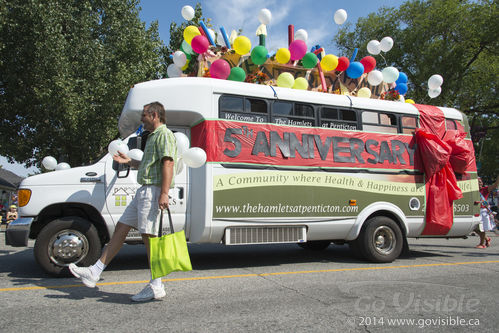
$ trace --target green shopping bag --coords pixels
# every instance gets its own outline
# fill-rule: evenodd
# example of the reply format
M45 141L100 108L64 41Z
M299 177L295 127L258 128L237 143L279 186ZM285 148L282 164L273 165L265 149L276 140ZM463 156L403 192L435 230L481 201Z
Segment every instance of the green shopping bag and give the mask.
M171 215L169 209L167 209L170 225L171 234L162 235L162 231L163 211L161 211L160 223L158 237L152 237L149 239L150 255L150 265L152 277L153 279L163 277L174 271L190 271L192 268L188 251L184 229L178 232L174 232L174 230Z

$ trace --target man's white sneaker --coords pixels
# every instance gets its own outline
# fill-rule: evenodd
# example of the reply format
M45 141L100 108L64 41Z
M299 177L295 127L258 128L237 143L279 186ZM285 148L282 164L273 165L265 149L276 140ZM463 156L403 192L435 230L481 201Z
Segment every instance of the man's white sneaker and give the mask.
M68 267L70 271L75 277L80 278L84 285L90 288L94 288L96 284L99 279L99 277L95 277L90 270L89 267L80 267L76 266L73 262Z
M149 283L148 283L144 289L137 294L131 297L131 300L135 302L141 302L148 301L154 299L158 299L163 298L166 294L163 283L162 285L161 283L161 287L156 287Z

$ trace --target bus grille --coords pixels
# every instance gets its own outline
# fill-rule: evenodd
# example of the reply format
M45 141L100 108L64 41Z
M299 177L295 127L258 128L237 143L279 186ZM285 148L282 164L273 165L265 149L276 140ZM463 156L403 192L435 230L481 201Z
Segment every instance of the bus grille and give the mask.
M285 243L299 243L306 242L306 226L276 226L274 227L230 227L225 230L225 245L258 244Z

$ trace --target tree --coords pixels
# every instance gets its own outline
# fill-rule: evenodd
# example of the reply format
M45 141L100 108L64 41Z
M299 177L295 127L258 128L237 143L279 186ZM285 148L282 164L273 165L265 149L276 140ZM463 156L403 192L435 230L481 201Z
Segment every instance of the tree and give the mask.
M147 29L139 17L138 0L89 0L71 1L49 0L0 0L0 131L2 135L0 142L0 154L29 166L40 163L44 156L51 155L74 166L97 159L103 153L111 139L118 135L117 122L129 88L135 83L159 77L161 43L155 22Z
M394 47L387 54L382 54L386 61L381 56L376 56L379 68L393 66L406 73L409 79L409 90L406 96L413 99L418 103L454 107L465 113L469 118L477 156L483 161L480 172L485 175L499 172L499 157L497 148L492 140L486 140L497 136L499 121L499 80L499 39L499 12L496 0L425 0L409 0L397 8L383 8L378 11L358 20L355 26L349 25L339 31L335 41L342 53L351 53L355 47L359 48L358 60L367 54L366 45L371 39L379 40L385 36L391 36L395 42ZM427 93L427 79L435 73L443 76L444 82L440 96L431 100ZM491 153L485 157L484 151ZM493 144L493 147L481 146ZM483 155L478 156L481 150Z

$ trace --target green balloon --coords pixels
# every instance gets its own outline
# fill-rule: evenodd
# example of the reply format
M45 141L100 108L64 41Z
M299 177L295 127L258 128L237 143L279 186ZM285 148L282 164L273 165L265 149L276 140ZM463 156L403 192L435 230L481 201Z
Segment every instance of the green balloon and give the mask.
M313 68L317 65L318 61L318 59L317 57L314 53L310 52L309 52L305 54L305 55L302 59L302 63L303 67L309 69Z
M234 67L232 68L231 69L230 74L226 80L239 81L241 82L245 80L246 76L245 70L239 67Z
M191 45L189 45L184 39L181 44L180 49L187 55L191 55L195 53L193 51Z
M255 65L261 65L265 63L267 59L268 50L263 46L259 45L260 46L256 46L251 52L251 59Z

